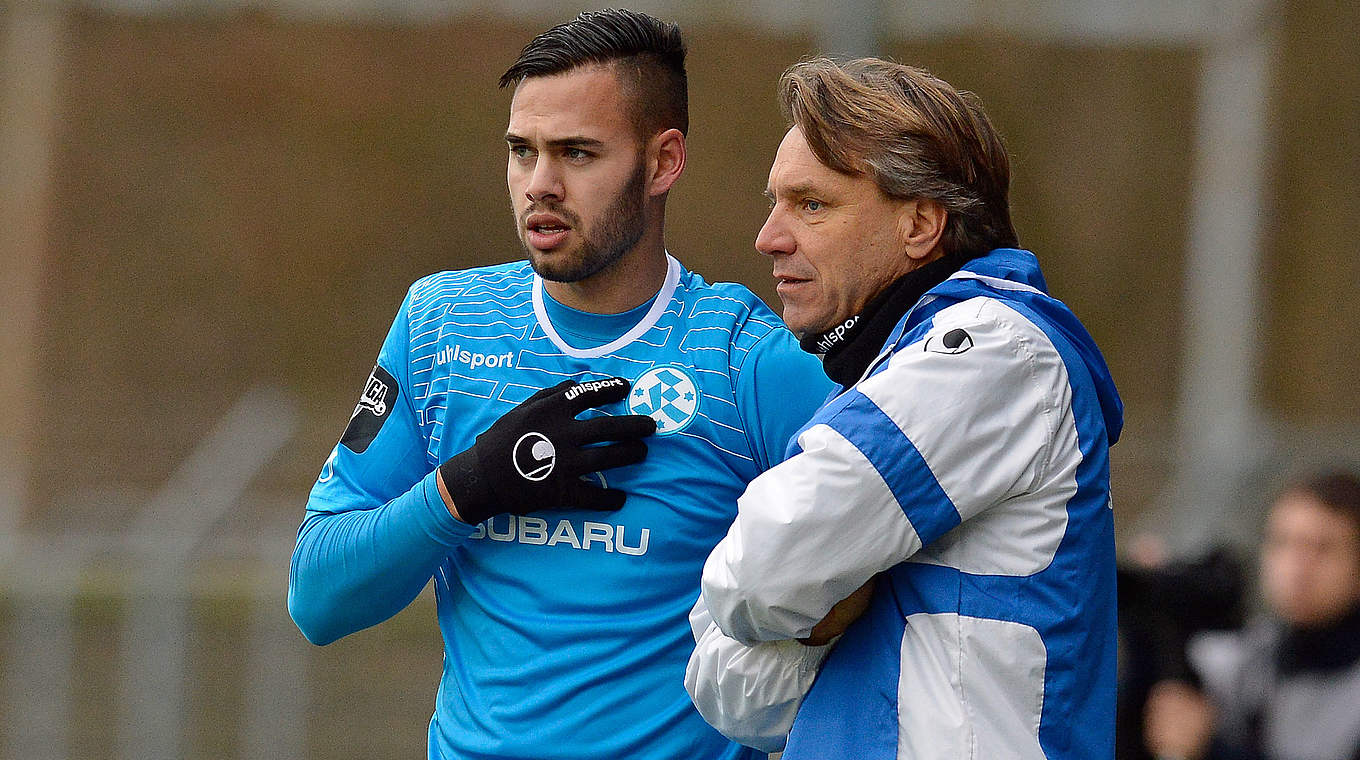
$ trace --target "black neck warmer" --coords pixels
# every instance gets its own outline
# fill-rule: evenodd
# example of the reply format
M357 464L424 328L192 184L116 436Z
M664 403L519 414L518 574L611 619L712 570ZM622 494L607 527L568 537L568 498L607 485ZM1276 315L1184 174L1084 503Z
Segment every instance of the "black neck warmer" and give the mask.
M1279 645L1277 664L1280 672L1286 675L1309 671L1333 671L1348 668L1360 659L1360 604L1338 620L1322 627L1309 629L1289 628Z
M808 353L823 354L823 370L829 378L845 387L855 383L880 352L897 323L927 292L956 272L973 257L951 254L931 262L902 276L873 298L860 314L853 315L829 331L804 337L799 344Z

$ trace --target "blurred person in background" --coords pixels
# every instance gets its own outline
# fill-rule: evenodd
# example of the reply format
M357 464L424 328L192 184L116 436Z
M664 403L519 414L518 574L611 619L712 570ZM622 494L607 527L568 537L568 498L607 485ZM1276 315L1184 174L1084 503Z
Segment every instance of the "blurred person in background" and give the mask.
M774 314L744 286L708 283L667 254L664 243L665 199L685 166L688 119L684 45L678 27L628 10L588 12L533 39L500 81L514 90L507 132L507 179L517 231L529 260L425 277L409 289L349 423L311 492L293 558L288 608L308 640L321 645L385 620L407 606L433 578L445 658L429 732L429 758L591 758L736 759L757 756L706 725L682 685L690 648L687 615L696 597L703 560L728 528L745 483L782 459L785 443L823 398L830 383Z
M1251 582L1249 569L1235 551L1221 545L1194 557L1170 560L1165 542L1154 534L1144 534L1131 541L1118 568L1119 674L1117 694L1116 759L1121 760L1154 760L1144 744L1144 718L1146 701L1154 686L1167 681L1195 685L1201 683L1188 658L1187 645L1204 631L1238 630L1245 621L1245 604Z
M1350 471L1330 470L1298 480L1283 491L1269 509L1260 559L1260 584L1270 616L1235 634L1204 634L1191 647L1192 660L1203 678L1203 690L1184 680L1165 680L1152 687L1145 713L1145 736L1149 752L1160 760L1360 760L1360 480Z
M1116 629L1116 575L1108 454L1122 427L1122 405L1099 348L1068 307L1049 294L1035 254L1018 248L1008 200L1010 159L978 99L919 69L870 58L845 63L818 58L794 65L780 79L780 101L790 127L777 151L766 186L772 209L755 245L771 261L787 323L809 349L824 354L823 368L839 388L790 445L791 457L749 484L732 527L704 564L702 597L690 617L697 641L685 682L704 716L732 736L771 749L784 746L784 759L1108 758L1113 754Z

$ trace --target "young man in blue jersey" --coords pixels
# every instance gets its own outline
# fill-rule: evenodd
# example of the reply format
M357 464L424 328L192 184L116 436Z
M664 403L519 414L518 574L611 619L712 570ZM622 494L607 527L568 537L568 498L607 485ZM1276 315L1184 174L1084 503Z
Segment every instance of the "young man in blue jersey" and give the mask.
M755 243L771 259L786 322L841 387L800 432L784 462L753 481L739 501L738 517L704 565L702 598L691 616L697 643L686 682L703 714L730 735L770 750L784 748L784 760L823 758L887 759L1030 758L1108 760L1114 752L1116 575L1107 453L1122 427L1122 406L1101 353L1069 309L1048 294L1034 255L1018 248L1008 206L1009 167L1005 149L978 101L923 71L875 59L837 63L820 58L792 66L781 80L781 103L791 125L768 175L771 212Z
M688 621L704 559L728 528L745 484L780 460L787 441L831 387L775 315L743 286L708 283L667 254L664 244L664 202L684 167L687 112L683 44L677 27L630 11L600 11L553 28L531 41L500 83L514 89L507 132L507 182L527 261L432 275L414 283L401 306L350 421L311 492L293 559L289 611L308 639L320 645L382 621L404 608L433 579L446 658L428 735L430 758L752 758L756 752L725 739L698 716L682 684L692 642Z

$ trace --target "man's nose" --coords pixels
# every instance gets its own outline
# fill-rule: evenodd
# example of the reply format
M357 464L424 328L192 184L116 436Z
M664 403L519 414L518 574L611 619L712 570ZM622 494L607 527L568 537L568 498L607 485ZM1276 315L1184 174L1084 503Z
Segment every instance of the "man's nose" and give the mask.
M559 172L553 161L541 157L536 162L525 190L526 196L531 203L540 203L546 200L553 200L560 201L564 200L564 190Z
M755 240L755 247L760 253L772 256L792 253L796 245L780 210L776 207L772 209Z

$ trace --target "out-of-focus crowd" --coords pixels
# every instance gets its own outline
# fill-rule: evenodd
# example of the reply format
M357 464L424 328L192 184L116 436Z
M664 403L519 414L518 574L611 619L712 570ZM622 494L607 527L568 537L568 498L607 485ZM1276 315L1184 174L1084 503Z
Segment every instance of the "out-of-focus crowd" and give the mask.
M1139 541L1130 548L1120 570L1119 760L1360 760L1360 479L1347 470L1332 469L1305 476L1286 485L1269 505L1259 552L1259 577L1253 586L1249 564L1227 549L1216 549L1192 560L1166 561L1153 542Z

